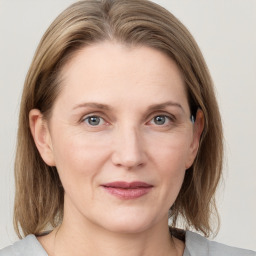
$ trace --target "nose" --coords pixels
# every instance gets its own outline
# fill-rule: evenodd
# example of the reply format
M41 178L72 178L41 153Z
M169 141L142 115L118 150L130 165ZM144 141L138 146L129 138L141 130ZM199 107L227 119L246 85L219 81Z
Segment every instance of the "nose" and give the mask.
M117 130L115 136L112 147L113 145L112 161L114 165L125 168L126 169L132 169L140 167L144 165L145 165L146 159L146 155L144 151L143 143L143 139L138 129L136 129L132 127L128 127L120 129Z

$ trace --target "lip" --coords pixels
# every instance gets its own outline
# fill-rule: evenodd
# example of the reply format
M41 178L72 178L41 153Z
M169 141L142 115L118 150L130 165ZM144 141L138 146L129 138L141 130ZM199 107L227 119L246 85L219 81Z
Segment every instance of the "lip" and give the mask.
M108 183L101 185L105 190L107 192L112 195L124 200L133 199L135 199L143 196L149 192L153 187L153 185L143 182L137 181L131 182L118 181L114 182Z

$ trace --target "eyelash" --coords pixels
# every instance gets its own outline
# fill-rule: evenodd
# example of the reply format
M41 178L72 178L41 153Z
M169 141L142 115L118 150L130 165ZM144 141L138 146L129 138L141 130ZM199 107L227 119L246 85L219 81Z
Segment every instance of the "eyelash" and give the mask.
M169 125L171 124L169 123L173 123L175 119L173 116L171 116L164 114L157 114L159 115L154 115L153 118L152 117L148 123L151 123L156 121L156 118L164 118L164 123L162 124L158 124L154 123L152 124L160 127L165 127Z
M175 116L168 114L154 114L153 116L152 114L150 120L145 123L148 125L154 125L158 127L165 127L169 125L171 124L169 123L174 123L175 119L176 119ZM100 125L105 125L109 124L104 118L99 115L95 114L91 114L93 115L86 116L82 118L81 122L87 123L86 124L90 127L94 127L96 128L102 126ZM90 118L97 118L101 119L98 121L100 122L95 125L90 124L89 122ZM158 117L162 118L164 117L165 119L163 124L157 124L151 122L153 122L157 119L155 118L160 118ZM167 124L165 123L168 122Z
M85 122L88 126L93 127L98 127L99 125L103 125L101 124L93 125L89 123L90 117L91 119L94 118L99 118L100 120L100 122L106 122L101 116L97 115L91 115L84 117L82 120L82 122Z

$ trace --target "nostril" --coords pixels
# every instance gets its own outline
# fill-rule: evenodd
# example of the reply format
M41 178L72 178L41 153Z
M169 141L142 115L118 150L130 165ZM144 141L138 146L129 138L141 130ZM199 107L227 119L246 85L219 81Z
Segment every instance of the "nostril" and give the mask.
M128 159L117 154L112 156L112 161L114 165L118 167L122 167L128 170L131 170L135 168L140 168L144 166L145 164L142 157L138 157L135 159L136 158L132 159L134 160Z

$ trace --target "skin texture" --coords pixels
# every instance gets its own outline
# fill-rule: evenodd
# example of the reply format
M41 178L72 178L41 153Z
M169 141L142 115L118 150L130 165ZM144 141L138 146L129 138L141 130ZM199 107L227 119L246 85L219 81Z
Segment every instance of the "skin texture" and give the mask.
M35 109L30 112L30 126L37 148L47 165L56 166L65 191L64 208L64 219L61 226L48 235L38 238L49 255L141 255L182 255L185 246L181 241L170 237L168 230L168 210L174 202L180 190L186 170L192 165L196 155L203 126L203 114L199 111L194 125L190 119L190 112L183 79L176 65L169 57L157 50L143 46L133 48L111 42L104 42L83 48L75 56L62 70L63 88L54 105L51 118L47 122L43 120L40 111ZM139 181L153 185L149 192L139 198L124 200L108 193L101 185L116 181L124 181L128 182Z

